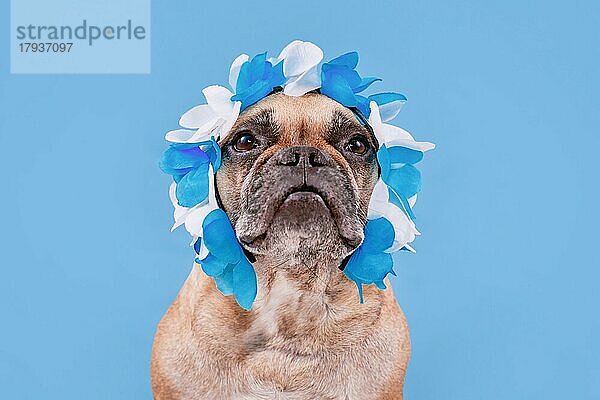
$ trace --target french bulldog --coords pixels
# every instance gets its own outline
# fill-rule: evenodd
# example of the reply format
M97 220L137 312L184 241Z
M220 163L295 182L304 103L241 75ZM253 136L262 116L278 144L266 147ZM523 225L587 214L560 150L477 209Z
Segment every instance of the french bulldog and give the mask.
M351 110L319 93L311 92L297 98L275 92L245 110L227 135L219 143L222 150L222 165L215 178L220 205L230 218L238 238L256 271L259 292L251 310L247 311L238 306L232 296L225 296L217 290L214 280L205 275L198 264L194 264L191 272L175 300L158 325L152 350L151 371L152 390L156 400L234 399L239 400L277 399L297 400L322 399L397 400L403 398L403 384L410 353L410 343L408 325L388 281L385 291L368 284L364 288L364 304L360 303L356 285L342 272L344 261L362 242L370 197L379 173L376 155L378 144L370 128L361 124Z

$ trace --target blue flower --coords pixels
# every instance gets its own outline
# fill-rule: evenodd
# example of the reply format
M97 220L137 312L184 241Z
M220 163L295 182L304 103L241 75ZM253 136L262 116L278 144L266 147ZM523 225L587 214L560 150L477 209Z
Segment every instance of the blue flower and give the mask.
M345 106L358 108L364 116L368 117L370 111L368 98L357 94L363 91L376 81L380 81L382 79L373 77L361 78L355 69L358 63L358 52L349 52L338 57L322 65L321 74L321 93L337 101Z
M193 207L207 199L209 188L208 178L209 170L210 163L215 171L220 167L221 152L219 147L214 138L209 141L197 143L172 143L163 154L162 158L159 165L162 171L173 176L173 178L177 184L175 192L178 204L183 207Z
M392 254L384 252L393 245L395 234L394 227L386 218L380 217L380 218L368 220L365 229L365 238L363 242L355 251L350 258L344 269L346 276L355 282L358 288L361 304L363 301L362 284L375 284L378 288L383 289L386 287L383 281L389 272L394 274Z
M413 165L422 160L424 154L423 151L413 149L401 146L392 146L388 148L386 145L382 145L377 153L377 157L381 170L381 178L390 189L390 201L405 211L410 218L414 220L415 217L409 204L408 200L415 195L421 190L421 175L418 169Z
M375 94L367 97L358 94L366 89L372 84L377 81L381 81L381 78L371 77L361 78L357 71L355 71L359 57L357 52L349 52L323 64L321 72L321 93L333 99L347 107L357 108L364 117L368 118L370 114L370 101L374 101L379 105L389 105L389 107L385 108L387 120L395 117L400 110L402 105L406 100L405 96L399 93L390 92Z
M220 168L221 162L221 150L219 146L213 136L211 138L209 145L204 146L205 150L209 157L210 161L213 166L213 172L215 173Z
M270 62L266 60L266 52L257 55L251 60L245 62L241 65L235 88L237 93L231 97L231 101L241 101L241 111L265 97L272 92L275 87L281 86L285 83L285 78L283 72L283 61L281 61L274 66Z
M242 308L249 310L256 296L257 290L256 273L244 254L236 236L230 221L223 209L213 209L206 217L202 223L203 229L203 238L199 238L194 246L197 254L199 255L201 240L209 252L203 259L196 259L206 274L214 278L218 289L225 295L233 294L236 301Z

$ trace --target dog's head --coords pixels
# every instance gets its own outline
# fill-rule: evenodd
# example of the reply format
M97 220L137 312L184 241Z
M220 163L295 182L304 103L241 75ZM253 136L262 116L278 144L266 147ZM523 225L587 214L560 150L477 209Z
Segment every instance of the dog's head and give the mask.
M363 239L369 199L378 176L378 167L376 157L377 143L372 132L360 123L352 111L324 95L310 93L297 97L276 93L265 98L242 113L233 127L220 144L222 151L222 167L217 171L216 184L222 206L232 221L239 241L249 252L285 262L306 264L319 259L343 259L359 246Z

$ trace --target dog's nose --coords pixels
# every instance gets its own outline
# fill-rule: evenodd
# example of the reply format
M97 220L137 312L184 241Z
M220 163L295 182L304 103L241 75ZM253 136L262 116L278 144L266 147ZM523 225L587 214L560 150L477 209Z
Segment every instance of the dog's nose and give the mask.
M290 166L302 166L306 168L311 167L319 167L326 166L331 164L331 157L318 148L307 146L292 146L278 151L274 156L275 160L279 165Z

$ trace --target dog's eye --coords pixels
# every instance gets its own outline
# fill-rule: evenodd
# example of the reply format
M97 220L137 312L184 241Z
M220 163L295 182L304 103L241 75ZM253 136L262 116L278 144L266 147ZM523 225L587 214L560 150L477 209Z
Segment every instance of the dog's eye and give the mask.
M233 145L234 149L239 152L244 152L249 151L256 147L257 141L255 137L249 132L245 132L238 136Z
M367 142L364 139L360 138L353 138L348 142L347 146L347 150L351 152L359 155L363 155L367 153L369 146Z

